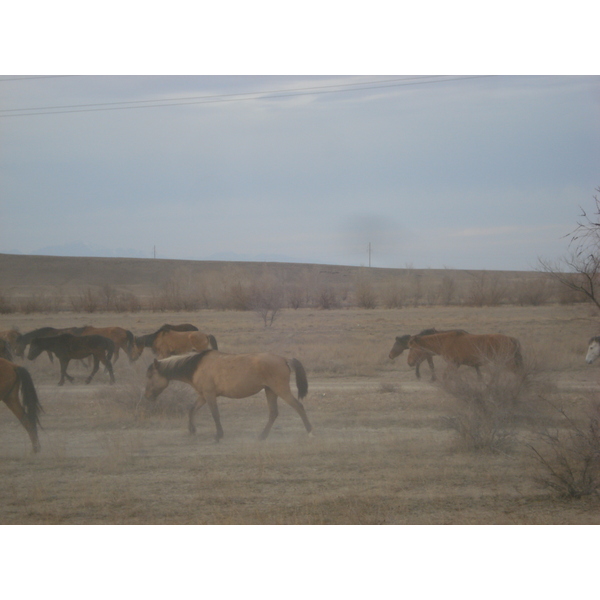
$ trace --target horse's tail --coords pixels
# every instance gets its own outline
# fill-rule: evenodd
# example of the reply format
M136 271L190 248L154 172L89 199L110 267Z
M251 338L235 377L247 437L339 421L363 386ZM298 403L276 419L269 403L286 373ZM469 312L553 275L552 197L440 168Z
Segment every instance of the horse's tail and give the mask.
M208 334L207 338L212 349L217 350L218 350L218 347L216 339L212 334Z
M133 333L129 330L125 330L126 338L126 340L127 338L125 351L131 360L131 355L135 341L135 339Z
M37 431L37 426L39 423L39 413L43 412L33 381L29 372L24 367L16 366L15 371L16 374L21 387L23 402L23 407L27 421L29 422L34 432Z
M301 362L297 359L294 358L286 362L288 362L289 367L295 372L296 378L296 383L298 390L299 400L307 396L308 390L308 382L306 372Z

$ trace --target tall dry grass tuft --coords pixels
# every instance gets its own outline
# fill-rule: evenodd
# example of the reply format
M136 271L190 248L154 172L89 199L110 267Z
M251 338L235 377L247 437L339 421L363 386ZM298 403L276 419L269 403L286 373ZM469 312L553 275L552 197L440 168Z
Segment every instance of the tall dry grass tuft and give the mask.
M567 415L563 408L554 408L562 417L564 429L545 430L539 436L539 444L528 444L537 463L539 474L534 478L537 483L565 498L579 498L592 495L600 496L600 403L593 401L589 415L579 423Z
M517 372L508 369L505 361L496 360L482 370L483 376L478 379L472 371L463 367L462 371L454 370L445 373L442 382L443 389L454 399L449 416L445 417L446 424L456 431L463 449L471 451L505 452L511 448L518 432L519 427L534 423L542 417L538 399L540 391L548 386L539 377L541 371L538 364L533 361L526 361L522 368Z

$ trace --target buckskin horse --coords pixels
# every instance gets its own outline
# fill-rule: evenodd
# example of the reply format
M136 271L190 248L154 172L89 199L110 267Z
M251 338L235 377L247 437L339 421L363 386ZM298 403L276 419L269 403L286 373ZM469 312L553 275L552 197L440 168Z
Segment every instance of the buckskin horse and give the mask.
M7 360L0 358L0 398L8 407L18 419L29 435L35 453L40 452L40 444L38 438L37 427L39 423L39 414L42 409L30 374L26 369ZM21 391L22 401L18 398Z
M27 359L34 360L42 351L53 352L59 360L61 369L61 377L58 385L64 385L65 378L71 382L75 379L67 373L67 367L71 359L82 359L91 355L94 361L93 370L86 379L86 384L89 384L99 368L99 363L103 364L109 372L111 384L115 382L111 360L114 352L114 343L111 339L98 335L78 336L68 333L53 337L36 338L31 341Z
M132 360L137 360L143 352L145 348L152 348L157 336L164 331L198 331L197 327L191 324L181 324L177 325L165 324L159 328L159 329L152 333L134 337L134 342L132 352Z
M250 354L229 354L213 350L207 350L202 352L159 360L155 358L148 368L146 386L144 396L153 401L168 385L170 381L175 380L190 384L198 393L198 399L190 409L188 427L191 434L195 433L194 416L196 411L207 403L216 426L216 440L218 441L224 436L217 404L217 397L224 397L238 399L246 398L264 390L266 394L269 412L268 422L260 435L261 440L266 439L278 414L277 399L279 397L290 405L301 417L307 432L311 435L312 428L302 404L292 393L290 386L290 373L295 372L299 400L304 398L309 390L305 369L297 359L288 359L270 353Z
M450 367L458 368L462 365L471 366L475 369L479 378L481 378L480 367L493 362L500 362L508 368L516 372L522 369L523 362L519 340L515 338L500 334L488 334L476 335L457 330L424 335L412 336L408 342L410 350L416 349L442 356Z

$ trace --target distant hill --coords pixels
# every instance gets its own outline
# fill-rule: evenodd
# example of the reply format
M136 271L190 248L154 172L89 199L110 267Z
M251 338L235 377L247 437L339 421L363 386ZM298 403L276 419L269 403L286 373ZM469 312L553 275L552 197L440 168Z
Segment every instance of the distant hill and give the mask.
M0 254L0 292L13 298L28 297L37 294L56 294L69 295L91 289L97 291L108 285L119 293L132 293L143 301L168 289L175 289L186 294L229 288L237 284L262 286L275 284L315 291L331 287L342 298L354 292L359 285L366 282L380 291L393 286L410 288L412 296L430 294L443 287L464 290L474 282L501 281L504 287L531 280L540 281L541 273L504 271L475 271L440 269L399 269L274 262L172 260L164 259L43 256Z

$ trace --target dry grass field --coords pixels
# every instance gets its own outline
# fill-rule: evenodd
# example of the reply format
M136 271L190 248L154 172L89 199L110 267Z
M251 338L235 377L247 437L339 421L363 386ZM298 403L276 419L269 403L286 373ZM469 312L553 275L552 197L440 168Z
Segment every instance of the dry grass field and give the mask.
M530 446L544 453L544 431L568 433L568 423L556 408L562 408L571 419L585 428L587 415L597 398L600 365L587 365L584 360L588 337L600 333L597 315L589 305L550 305L538 306L424 306L395 309L283 309L269 328L254 311L206 310L187 312L0 314L0 330L17 326L22 333L41 326L120 325L139 335L153 331L162 324L190 322L217 338L220 350L233 353L267 351L300 359L308 372L309 392L304 402L315 436L309 439L297 414L280 400L280 415L265 443L257 439L268 417L264 393L244 400L218 400L225 437L219 444L214 441L215 427L207 407L197 413L195 437L187 432L187 409L195 396L191 387L173 382L155 404L141 399L149 353L132 365L124 355L114 365L116 384L111 386L101 371L88 387L83 381L88 369L74 361L69 368L76 382L58 388L59 368L43 355L33 362L24 361L35 381L45 411L42 415L41 453L34 455L27 435L4 405L0 405L0 524L600 524L600 503L594 494L576 499L563 497L542 483L546 473ZM435 358L439 381L432 383L425 362L420 382L406 363L406 353L392 362L387 358L395 336L428 328L463 328L473 333L501 333L517 337L522 343L528 380L497 448L472 450L454 427L461 410L460 401L449 392L442 359ZM473 369L463 367L458 371L465 386L478 385ZM495 371L484 367L484 381L491 381Z

